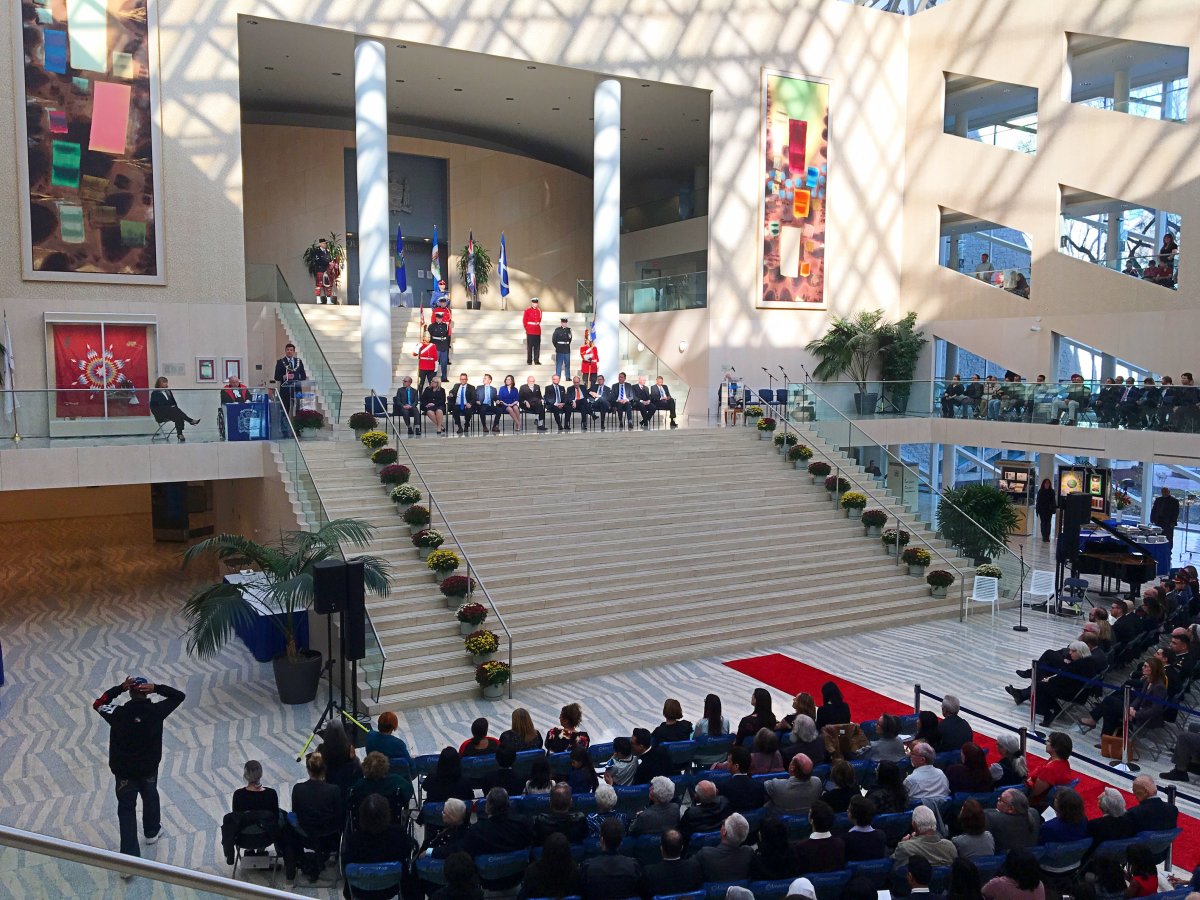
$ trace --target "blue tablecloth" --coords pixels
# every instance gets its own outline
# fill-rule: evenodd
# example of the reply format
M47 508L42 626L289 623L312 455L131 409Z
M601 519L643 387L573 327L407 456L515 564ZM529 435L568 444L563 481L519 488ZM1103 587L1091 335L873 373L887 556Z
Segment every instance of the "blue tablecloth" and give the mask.
M221 413L226 417L225 426L226 441L247 441L268 440L270 436L270 402L268 398L263 397L244 403L231 403L222 405Z
M1098 531L1094 532L1081 532L1080 539L1080 551L1086 550L1097 552L1129 552L1129 548L1118 540L1105 532ZM1157 575L1164 575L1169 573L1171 565L1171 547L1169 543L1145 543L1135 542L1139 551L1149 554L1155 560Z
M253 589L244 593L255 614L252 623L238 623L234 631L259 662L267 662L286 651L286 642L282 631L272 620L283 615L271 612L255 595ZM309 637L307 610L293 613L296 641L298 649L307 649ZM260 573L226 575L224 582L232 584L249 584L265 583L265 577Z

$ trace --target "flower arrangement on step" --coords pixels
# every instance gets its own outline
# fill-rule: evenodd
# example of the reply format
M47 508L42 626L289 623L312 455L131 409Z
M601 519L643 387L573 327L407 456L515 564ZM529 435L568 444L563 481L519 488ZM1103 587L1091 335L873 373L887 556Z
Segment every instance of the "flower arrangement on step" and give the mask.
M423 529L412 535L411 541L415 547L420 548L436 549L444 543L444 536L439 532L432 529Z
M363 434L360 438L361 443L370 451L373 451L388 444L388 436L385 432L372 430Z
M772 432L776 429L777 423L775 419L770 417L763 417L758 420L756 427L758 431L764 434L768 434Z
M763 409L757 405L751 405L746 409L745 414L746 418L750 420L760 419L764 413Z
M1002 570L997 566L993 564L984 564L977 567L975 571L976 576L1001 579L1003 575Z
M503 694L503 686L511 680L512 674L510 666L504 662L492 660L481 664L475 670L475 680L483 690L483 697L491 699L500 698Z
M796 444L787 451L787 458L793 465L796 468L806 465L813 455L813 451L805 445L801 444Z
M487 610L483 605L476 603L469 603L459 607L456 617L460 624L468 629L464 634L469 634L487 619Z
M878 535L883 525L885 525L889 517L885 511L880 509L872 509L870 510L864 510L861 515L861 521L868 536Z
M373 452L370 457L372 462L378 466L388 466L395 463L398 457L398 453L394 448L388 447L381 447Z
M325 416L318 410L306 409L308 410L299 410L293 418L293 423L296 429L301 432L309 430L319 430L323 428L325 424Z
M909 574L918 576L923 575L926 567L931 563L932 559L931 554L925 549L918 547L911 547L904 550L901 556L902 561L908 566Z
M404 484L396 486L391 492L390 495L391 500L400 506L400 513L403 514L404 509L421 501L422 497L420 490L410 484Z
M945 597L947 588L954 583L955 577L953 573L943 570L935 570L930 572L926 576L926 581L930 586L931 590L930 592L932 597Z
M460 559L454 551L439 549L435 549L426 559L426 564L439 582L460 566Z
M499 639L491 630L481 629L471 633L464 639L464 646L467 653L471 654L472 662L477 665L486 662L499 648Z
M374 415L365 411L360 411L351 415L348 421L348 425L356 434L361 439L363 434L376 428L378 422Z
M825 480L825 489L832 495L836 493L843 493L851 490L851 484L847 478L830 475Z
M794 432L786 431L776 435L773 440L777 448L783 449L793 447L798 444L799 440L797 435Z
M460 599L471 593L475 587L475 581L465 576L451 575L443 580L440 586L441 593L448 598L453 598Z
M849 491L841 495L840 505L846 512L847 517L852 518L859 518L868 501L867 495L857 491Z
M911 535L903 529L889 528L883 531L881 535L881 541L888 555L895 555L897 547L904 547L911 541Z
M402 517L405 523L409 525L414 534L426 528L430 522L430 512L427 507L420 505L412 505L405 510Z
M408 467L398 464L393 463L384 467L380 472L379 476L381 483L394 485L406 483L409 479L411 473Z
M823 461L815 461L808 464L807 469L811 476L814 484L826 478L831 473L831 466L827 463Z

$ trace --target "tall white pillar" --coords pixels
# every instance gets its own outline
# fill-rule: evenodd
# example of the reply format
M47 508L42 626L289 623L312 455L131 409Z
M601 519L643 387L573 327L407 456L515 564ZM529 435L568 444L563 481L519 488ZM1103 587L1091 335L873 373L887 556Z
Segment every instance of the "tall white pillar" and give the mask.
M956 116L954 122L954 133L958 136L966 138L969 133L969 119L967 111L963 111Z
M593 295L595 306L596 342L600 358L600 368L608 383L614 383L619 364L620 200L621 85L617 80L605 80L596 85L594 97ZM630 373L630 380L634 382L636 373Z
M364 386L386 396L391 394L392 361L390 289L391 270L388 193L386 66L384 45L379 41L359 39L355 48L355 114L361 331L362 376Z
M1116 70L1114 74L1113 87L1114 109L1121 112L1128 112L1129 104L1129 74L1128 70Z
M1149 524L1149 519L1151 507L1155 498L1154 476L1155 472L1155 463L1151 461L1142 461L1141 482L1140 488L1142 497L1141 515L1140 520L1142 524Z
M1105 249L1105 256L1109 267L1120 272L1123 267L1123 259L1122 213L1119 207L1114 206L1108 210Z
M948 238L947 266L955 271L960 271L959 260L959 243L957 233L952 233Z

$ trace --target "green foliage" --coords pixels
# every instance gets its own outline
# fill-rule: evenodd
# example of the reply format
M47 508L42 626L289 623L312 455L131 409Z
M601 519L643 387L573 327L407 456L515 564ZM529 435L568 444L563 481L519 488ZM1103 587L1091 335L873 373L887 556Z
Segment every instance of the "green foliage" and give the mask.
M894 382L885 386L885 391L890 401L899 408L904 409L911 392L911 382L914 376L921 351L928 342L923 333L915 330L916 313L912 312L894 324L884 326L881 330L881 376L884 382Z
M1018 516L1007 496L996 488L986 484L972 483L944 491L938 507L939 535L972 559L991 559L1003 552L1007 539L1018 529Z
M233 636L235 625L252 622L254 614L246 598L247 589L252 591L263 605L273 613L270 620L285 637L288 658L294 660L298 655L291 613L306 612L313 602L313 566L322 560L341 557L340 545L344 543L359 548L367 547L375 530L370 524L358 519L331 520L316 532L298 531L284 533L275 544L260 544L238 534L221 534L196 544L183 554L184 567L200 557L214 557L219 560L246 560L266 576L267 586L220 583L196 590L184 603L184 617L188 624L188 652L206 659L215 656ZM389 564L375 556L359 556L364 563L366 588L372 595L386 595L390 587L391 577Z
M346 259L345 249L340 241L337 233L331 232L327 242L327 249L333 261L344 271ZM309 275L315 277L317 271L315 265L315 255L318 245L318 241L314 241L302 252L302 258L308 270Z
M481 242L474 242L476 294L481 295L488 293L492 262L491 256ZM465 287L467 285L468 245L464 245L459 255L457 269L459 277Z
M827 332L821 337L809 342L805 349L820 359L812 374L815 380L835 380L846 373L856 384L861 392L865 393L873 365L880 352L883 310L872 311L864 311L850 318L835 317Z

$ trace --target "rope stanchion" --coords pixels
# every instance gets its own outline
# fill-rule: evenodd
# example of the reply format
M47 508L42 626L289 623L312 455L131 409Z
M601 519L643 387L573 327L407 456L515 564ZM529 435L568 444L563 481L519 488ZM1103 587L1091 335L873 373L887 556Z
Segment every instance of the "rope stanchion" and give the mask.
M1125 773L1138 772L1141 767L1129 761L1130 741L1131 696L1132 690L1128 683L1123 689L1122 732L1122 754L1120 762L1112 763L1114 769Z
M919 715L921 711L921 697L923 692L919 683L914 684L914 701L913 706L914 710L914 714Z
M1030 722L1028 728L1029 732L1037 733L1037 693L1039 681L1039 663L1036 659L1032 661L1031 672L1032 677L1030 686L1029 709L1029 714Z

